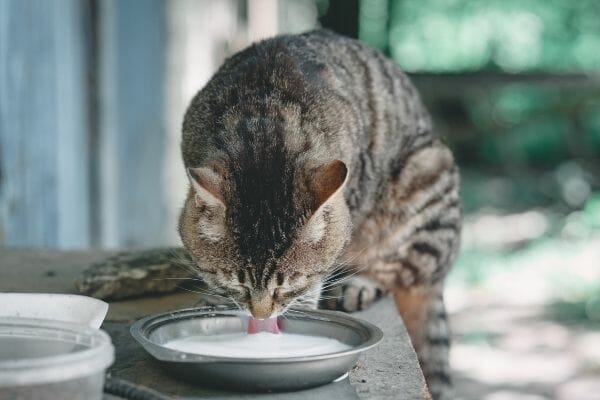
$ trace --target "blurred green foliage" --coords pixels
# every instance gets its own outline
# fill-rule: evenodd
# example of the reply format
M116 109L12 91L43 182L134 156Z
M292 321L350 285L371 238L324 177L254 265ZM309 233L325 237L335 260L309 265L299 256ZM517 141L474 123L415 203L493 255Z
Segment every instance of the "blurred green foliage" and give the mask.
M529 84L512 84L491 89L483 95L472 96L466 95L457 99L465 109L468 119L467 123L472 132L460 132L449 137L451 141L467 141L470 161L495 166L508 164L547 167L569 158L586 158L600 153L600 90L574 88L568 89L549 86L536 86Z
M496 219L533 210L543 216L547 227L541 235L521 241L502 242L506 236L489 227L485 232L486 240L465 243L448 279L448 285L487 290L506 283L506 275L519 282L527 270L551 290L548 299L550 316L561 321L600 325L600 280L585 277L598 261L589 255L600 237L600 58L600 0L361 0L359 12L359 39L389 55L406 71L416 73L414 81L434 119L436 129L450 144L462 169L462 200L466 218L465 225L476 225L479 217L492 216ZM418 80L444 73L445 80ZM480 340L482 335L476 334L471 340Z
M371 46L379 49L387 53L389 36L388 22L389 18L389 0L361 0L359 8L359 39L367 43Z
M359 38L385 51L388 47L393 58L407 71L420 71L441 72L490 69L498 69L507 71L542 70L594 70L600 67L600 2L593 0L413 0L361 0Z
M594 0L361 0L359 14L359 39L386 52L406 71L438 73L442 72L465 73L479 71L524 72L600 71L600 1ZM457 80L452 95L437 93L436 87L420 88L425 101L432 111L439 131L448 138L462 166L484 165L486 169L521 166L548 168L568 159L597 157L600 152L600 87L597 80L588 83L575 82L571 87L567 84L553 84L551 79L542 85L534 80L528 83L489 84L473 91L473 85L463 88ZM440 101L451 108L435 109Z
M566 280L563 276L557 284L565 291L565 288L571 292L569 298L560 299L553 301L547 308L547 312L548 316L557 321L567 324L582 324L592 328L600 328L600 282L596 281L590 282L579 279Z

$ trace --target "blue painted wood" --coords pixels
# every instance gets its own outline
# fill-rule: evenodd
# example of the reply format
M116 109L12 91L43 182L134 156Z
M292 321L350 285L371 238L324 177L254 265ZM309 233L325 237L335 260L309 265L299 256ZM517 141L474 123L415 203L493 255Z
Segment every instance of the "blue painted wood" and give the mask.
M1 0L0 5L0 243L17 246L84 247L89 245L89 198L87 152L87 124L86 89L83 75L85 67L84 52L84 35L81 35L82 11L86 3L78 0Z
M98 65L91 65L89 32L90 2L77 0L1 0L0 5L0 244L73 248L100 245L106 247L145 246L163 244L167 230L176 228L165 226L165 202L163 198L164 110L165 39L166 35L164 3L160 0L109 0L97 2L100 22ZM92 86L87 82L88 74L96 69L100 72L98 86ZM98 94L98 110L89 108L89 97ZM100 240L91 242L91 232L100 231ZM98 127L89 128L92 121L98 121ZM96 220L99 226L90 226Z
M121 246L161 245L165 240L165 201L163 197L163 159L165 134L164 109L165 42L166 37L165 4L162 0L108 0L99 2L101 23L100 36L101 77L100 82L101 91L100 112L101 157L102 228L102 245L110 247Z
M90 175L89 152L94 150L88 147L90 129L88 95L89 86L87 79L89 66L87 62L89 49L86 40L91 39L84 35L84 24L89 24L85 0L55 0L54 23L56 27L55 42L59 44L55 49L56 66L57 141L56 150L57 174L58 232L59 248L72 247L83 248L90 245Z

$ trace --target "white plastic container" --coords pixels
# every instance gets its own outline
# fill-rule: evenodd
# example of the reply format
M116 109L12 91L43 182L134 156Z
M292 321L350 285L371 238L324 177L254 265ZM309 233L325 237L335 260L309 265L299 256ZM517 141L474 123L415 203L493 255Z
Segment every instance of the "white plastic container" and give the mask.
M103 331L85 326L71 323L38 319L18 318L0 318L0 400L48 400L52 399L71 400L101 400L102 396L105 371L114 361L114 349L109 336Z
M52 320L69 322L86 325L96 329L100 327L107 313L109 305L102 301L91 297L71 294L33 293L0 293L0 318L7 317L33 318L38 319Z

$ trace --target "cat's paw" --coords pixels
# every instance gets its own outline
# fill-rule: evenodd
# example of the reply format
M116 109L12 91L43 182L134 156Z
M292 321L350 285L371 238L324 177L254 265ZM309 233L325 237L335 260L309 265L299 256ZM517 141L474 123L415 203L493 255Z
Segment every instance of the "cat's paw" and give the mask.
M381 297L383 293L374 281L368 278L359 276L355 276L349 278L341 283L324 292L320 304L321 308L351 312L360 311L366 309Z

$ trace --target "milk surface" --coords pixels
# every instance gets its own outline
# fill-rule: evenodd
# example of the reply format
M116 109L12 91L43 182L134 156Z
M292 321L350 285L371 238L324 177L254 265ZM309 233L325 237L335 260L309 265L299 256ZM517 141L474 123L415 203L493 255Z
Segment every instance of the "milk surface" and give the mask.
M335 339L313 336L287 333L275 334L267 332L261 332L256 334L236 333L204 336L200 335L176 339L162 345L168 348L185 352L213 356L240 358L278 358L327 354L350 349L350 346Z

